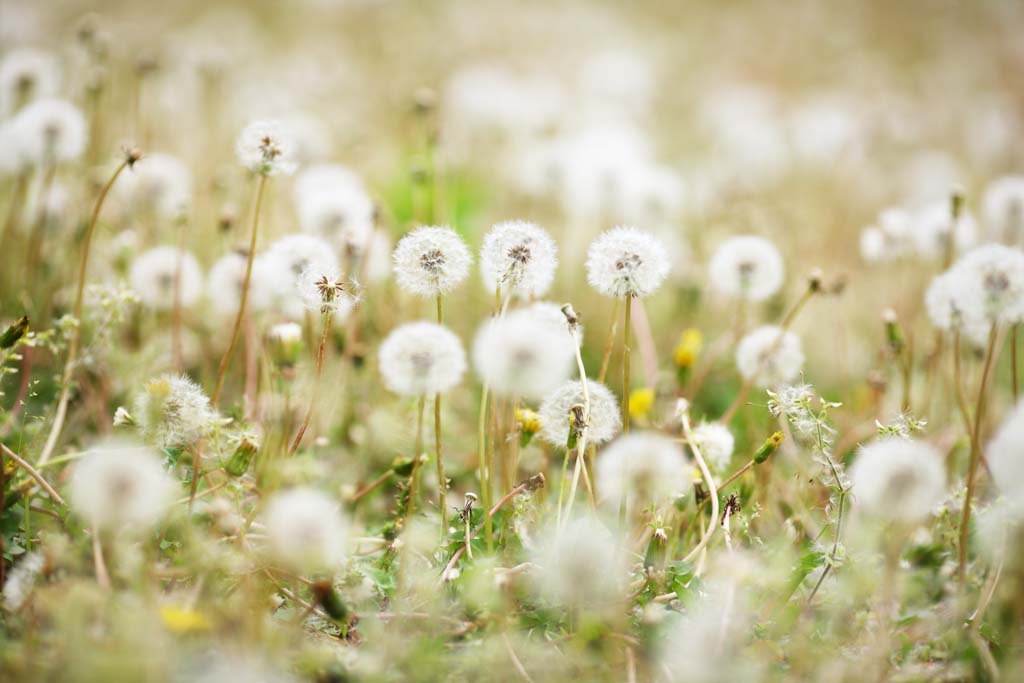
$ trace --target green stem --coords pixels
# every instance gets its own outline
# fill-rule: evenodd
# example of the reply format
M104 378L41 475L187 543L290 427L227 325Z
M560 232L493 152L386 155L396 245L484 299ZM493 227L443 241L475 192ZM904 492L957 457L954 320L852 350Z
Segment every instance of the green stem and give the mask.
M439 491L439 504L441 516L441 535L443 541L447 534L448 524L447 491L447 484L443 459L442 448L441 393L437 392L434 398L434 424L436 461ZM438 325L443 323L443 312L442 297L438 293L436 301Z
M630 428L629 421L630 377L630 360L631 354L630 339L632 296L628 295L625 298L623 325L623 330L624 340L623 345L622 368L623 385L622 392L622 404L621 408L622 416L623 433L628 433Z

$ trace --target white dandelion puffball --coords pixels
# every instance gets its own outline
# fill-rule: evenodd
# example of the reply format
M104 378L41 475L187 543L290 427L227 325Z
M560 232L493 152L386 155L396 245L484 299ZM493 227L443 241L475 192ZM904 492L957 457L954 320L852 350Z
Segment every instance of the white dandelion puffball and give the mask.
M666 249L654 236L631 227L617 227L603 233L589 247L586 265L588 281L593 288L603 295L611 297L642 297L651 294L664 282L670 267Z
M297 234L284 237L272 243L261 257L263 261L263 272L268 279L272 293L272 306L288 318L299 319L304 317L306 308L299 296L298 284L303 274L309 271L318 271L322 273L337 273L341 271L341 266L335 249L325 240L309 235Z
M362 181L350 169L334 164L319 164L303 170L296 179L293 197L301 228L304 232L325 239L339 248L361 254L368 247L374 228L376 208Z
M15 112L17 108L37 99L52 96L57 92L60 80L60 73L56 59L50 53L29 48L11 50L0 63L0 116L6 116Z
M797 335L773 325L767 325L755 329L742 339L736 351L736 365L744 380L752 381L759 387L770 387L788 383L796 379L803 367L804 357L801 341Z
M151 249L141 254L132 262L129 274L129 283L143 304L156 310L165 311L174 308L175 292L177 288L180 304L184 307L192 305L202 293L203 277L198 263L192 254L171 246L159 246Z
M722 243L715 252L709 264L709 280L712 287L725 295L753 302L763 301L778 292L783 283L784 275L784 264L779 251L771 241L761 237L746 235L731 238Z
M453 230L446 227L425 226L414 229L400 240L393 253L393 266L398 284L403 290L419 296L432 297L450 292L466 279L472 262L470 251L461 237Z
M1024 442L1024 401L1015 407L1003 421L996 433L989 443L985 453L988 464L992 471L994 481L998 488L1009 501L1014 513L1024 513L1024 453L1021 446Z
M114 188L116 195L133 210L152 210L162 217L172 219L186 214L192 202L192 180L190 171L181 160L171 155L156 153L147 154L140 159L126 172L122 174Z
M932 324L937 328L946 332L958 331L964 333L971 341L983 340L987 334L988 328L979 306L982 296L978 288L980 284L976 278L967 277L964 271L953 268L933 278L925 294L925 307Z
M239 134L236 144L236 154L242 165L252 172L265 176L290 175L295 171L297 165L295 161L295 146L285 126L273 120L251 122Z
M20 141L20 146L27 158L38 164L45 164L72 161L78 158L84 151L87 139L87 127L82 113L72 103L58 99L42 99L34 102L19 111L12 123L16 136Z
M559 530L556 524L549 525L542 533L538 544L531 552L532 561L539 567L536 578L538 588L545 597L556 604L580 608L590 611L600 611L618 604L624 599L628 574L628 559L617 538L593 516L581 516L571 521Z
M144 529L156 524L164 515L172 502L177 484L166 472L161 458L151 449L129 441L110 441L92 448L74 467L70 483L70 501L73 507L92 527L103 530Z
M733 455L735 443L734 437L726 426L716 422L698 424L692 431L693 440L711 470L721 472L728 466Z
M323 314L330 313L338 320L346 318L358 301L358 297L355 285L345 279L338 268L331 270L319 268L315 264L310 266L301 274L296 283L297 296L307 311Z
M501 291L527 298L543 296L551 286L558 263L556 243L545 230L533 223L522 221L510 221L495 225L485 234L480 253L480 268L485 287L490 292L495 292L499 286Z
M963 210L955 222L952 215L952 203L948 200L943 200L927 206L920 210L914 218L915 225L913 235L914 243L919 254L927 259L938 260L943 259L951 247L956 254L976 245L979 231L977 224L973 217L968 211Z
M458 337L445 326L428 322L414 322L399 326L389 334L380 347L379 356L379 366L386 388L399 395L420 396L446 392L459 383L466 369L466 359L462 344Z
M544 398L538 412L541 422L540 436L546 442L557 448L565 448L568 440L570 411L575 405L585 405L582 381L574 380L567 380ZM618 434L621 429L621 414L618 399L605 385L593 380L587 380L587 386L590 402L590 416L588 432L588 443L599 445L610 440Z
M1007 244L1020 245L1024 240L1024 176L1016 175L998 178L987 186L983 199L983 213L988 238Z
M531 304L524 309L545 323L550 325L551 329L563 334L567 343L571 344L582 345L583 335L583 325L577 322L575 338L569 327L568 321L560 305L549 301L538 301Z
M269 501L263 517L266 528L270 553L273 557L287 566L301 572L329 572L337 567L343 560L348 527L335 501L315 489L300 487L277 493Z
M147 381L143 390L136 398L134 406L134 416L144 438L149 442L162 448L188 446L195 443L209 432L213 425L216 416L204 391L186 375L165 375Z
M953 268L968 282L968 293L980 296L980 300L964 299L963 310L977 310L990 323L1014 324L1024 319L1024 253L1019 249L996 244L988 244L973 249L958 260Z
M539 399L550 392L568 377L574 365L575 352L572 344L566 344L566 336L553 329L539 317L527 310L517 310L483 324L476 335L473 347L473 364L478 374L496 395Z
M860 448L850 473L852 488L856 503L864 512L877 518L910 523L916 523L926 518L945 495L946 477L942 456L935 448L924 442L893 437L877 440Z
M859 243L862 258L867 262L872 263L884 261L891 255L888 249L887 241L884 233L878 228L871 226L861 231Z
M597 486L602 502L616 509L625 497L628 510L635 511L637 507L668 502L676 496L685 493L693 480L694 470L685 457L681 448L672 438L651 431L638 431L621 436L603 449L597 457L595 471Z
M207 297L217 314L224 316L236 315L240 306L248 259L244 253L233 251L224 255L214 263L206 277L206 287ZM270 305L274 295L272 288L273 280L266 272L268 261L258 256L253 262L247 301L247 310L254 313L266 310Z

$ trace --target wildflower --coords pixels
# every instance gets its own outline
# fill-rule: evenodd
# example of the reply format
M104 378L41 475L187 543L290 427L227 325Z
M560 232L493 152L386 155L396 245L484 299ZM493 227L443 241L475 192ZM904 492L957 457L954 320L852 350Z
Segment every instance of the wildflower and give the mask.
M516 429L520 435L520 446L523 448L527 447L535 434L540 431L542 424L539 416L535 411L522 407L517 407L514 415L515 419Z
M557 246L548 233L540 227L532 223L521 221L510 221L494 225L484 238L480 254L480 267L485 286L490 293L501 287L502 291L523 297L542 297L552 285L557 264Z
M376 207L358 176L347 168L334 164L319 164L306 169L297 177L294 187L293 197L301 228L304 232L325 240L346 251L361 254L366 250L371 240L375 221Z
M598 292L608 297L642 297L653 293L663 282L669 271L669 261L664 247L655 237L631 227L617 227L602 234L590 245L586 266L589 284Z
M423 396L446 392L459 383L466 369L465 353L458 337L444 326L428 322L415 322L402 325L391 332L381 345L379 352L379 366L385 385L389 390L402 395Z
M1024 317L1024 254L1018 249L996 244L988 244L976 248L961 257L954 265L954 269L962 275L968 283L961 306L961 310L978 310L990 324L1010 324L1020 322Z
M30 48L13 49L6 54L0 64L0 116L5 117L14 113L21 107L37 98L50 97L57 92L60 79L59 68L55 58L50 53Z
M765 238L749 235L730 238L722 243L715 252L709 264L709 279L712 287L728 296L754 302L762 301L774 295L783 284L784 267L781 255L773 243Z
M980 293L970 291L979 284L976 279L965 277L964 271L957 269L951 269L934 277L925 293L925 307L932 324L937 328L947 332L960 331L972 339L984 338L987 331L985 323L980 311L975 307L971 306L971 302L980 300Z
M73 507L94 528L114 531L124 529L144 529L153 525L161 519L171 503L176 484L165 472L161 459L150 449L127 441L110 441L90 449L74 468L70 484L70 500Z
M918 212L914 218L915 226L913 236L917 251L921 256L935 260L943 259L949 251L960 252L973 246L977 242L978 227L973 217L967 211L960 211L956 217L952 212L952 203L947 199L927 206Z
M692 328L688 328L682 332L679 342L673 351L673 359L678 369L685 369L692 368L695 364L703 345L703 336L699 329Z
M760 327L747 334L741 341L736 352L736 366L745 380L754 382L757 386L765 387L783 384L796 378L803 366L804 357L800 340L795 334L775 326L768 325Z
M598 612L614 606L624 598L627 573L626 556L617 539L592 516L573 519L561 531L553 524L543 532L539 542L531 551L532 559L539 567L536 578L539 589L547 598L557 604Z
M291 322L277 324L271 327L267 335L271 357L276 364L283 367L291 367L295 365L304 348L302 340L302 328L299 324Z
M983 212L989 238L1004 244L1019 245L1024 241L1024 176L1005 176L997 179L988 185L983 198Z
M161 246L150 249L138 256L132 263L129 274L129 282L143 304L156 310L165 311L174 308L176 285L181 306L186 307L194 303L199 297L202 291L202 273L194 256L175 247Z
M306 310L316 313L324 314L329 313L339 318L347 316L358 300L355 285L344 280L339 271L321 270L314 265L307 268L297 281L296 286L298 296Z
M571 345L582 345L583 335L583 327L577 317L575 323L570 325L562 306L548 301L537 301L522 309L529 312L535 318L549 325L551 329L563 336L564 344ZM575 327L575 337L571 328Z
M210 269L206 278L206 287L207 297L215 312L223 316L234 316L240 307L248 260L246 254L236 251L231 251L217 260ZM257 257L253 263L247 305L247 310L256 313L267 310L274 298L275 293L273 289L274 279L267 271L271 263L268 259Z
M313 489L300 487L277 493L269 501L263 517L267 532L270 553L278 560L294 570L305 573L330 572L336 568L344 558L344 546L347 535L347 524L340 513L338 505L324 494Z
M162 621L169 630L175 633L191 633L210 630L211 624L208 618L201 612L197 610L171 605L160 606L159 613Z
M450 292L465 280L472 262L472 257L464 241L451 228L427 226L414 229L400 240L392 255L394 270L399 286L409 293L425 297L433 297Z
M658 504L669 501L684 492L694 477L695 470L687 461L679 445L670 438L655 432L639 431L621 436L602 450L596 462L596 480L602 501L617 509L623 499L627 500L627 510L636 511L638 505Z
M137 396L133 413L145 439L162 448L168 448L192 445L205 435L211 427L215 418L209 399L200 387L187 376L162 375L147 382L142 392Z
M567 380L545 397L538 411L541 422L540 436L543 440L557 448L565 448L568 441L570 428L570 413L575 406L580 406L584 404L583 386L580 380ZM590 400L590 419L588 425L588 442L597 445L607 442L619 433L621 426L618 400L605 385L593 380L587 380L587 388Z
M240 162L251 172L265 176L284 175L291 175L296 169L294 142L279 121L256 121L247 125L241 132L236 143L236 153Z
M235 449L224 468L231 477L239 477L246 473L259 448L259 435L246 431L231 435L228 441L233 444Z
M115 193L133 210L151 210L161 217L169 219L179 218L187 212L192 200L192 181L190 171L180 159L167 154L154 153L146 155L133 165L130 173L124 174L115 188Z
M649 388L641 388L630 393L628 408L631 417L638 419L646 419L654 405L655 399L655 394L653 389Z
M12 121L13 130L21 148L26 157L36 164L49 164L72 161L78 158L84 150L87 138L87 129L83 115L75 106L65 100L53 99L42 99L34 102L22 109Z
M500 318L495 318L483 324L476 335L473 347L473 363L478 374L497 395L516 395L528 398L540 398L551 391L569 376L573 366L574 354L573 346L566 344L564 333L560 333L528 310L518 310Z
M884 438L860 448L851 470L852 489L858 504L866 513L878 518L910 523L918 522L927 517L945 494L946 476L941 455L931 446L923 442L898 438Z
M6 578L2 591L2 603L5 609L11 612L16 612L23 606L31 594L40 576L46 568L47 564L46 556L42 552L34 551L23 555L21 559L14 564Z
M341 272L340 263L334 249L322 239L308 235L290 235L273 242L261 257L262 262L260 271L268 280L268 285L272 292L272 306L291 319L302 319L307 308L299 294L299 283L304 273L318 271L322 274Z
M1021 457L1020 446L1024 441L1024 402L1017 404L1004 419L985 451L987 461L992 471L994 483L1008 500L1015 513L1024 512L1024 458Z
M700 424L692 430L693 438L702 455L712 470L719 472L723 471L728 465L732 457L735 443L734 437L726 426L716 422Z

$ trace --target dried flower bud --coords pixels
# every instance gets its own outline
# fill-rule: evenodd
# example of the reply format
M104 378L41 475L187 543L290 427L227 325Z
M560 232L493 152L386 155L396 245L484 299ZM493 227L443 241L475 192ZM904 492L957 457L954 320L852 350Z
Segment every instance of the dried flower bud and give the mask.
M0 349L8 349L15 345L29 330L29 320L27 316L22 316L7 328L4 333L0 336Z

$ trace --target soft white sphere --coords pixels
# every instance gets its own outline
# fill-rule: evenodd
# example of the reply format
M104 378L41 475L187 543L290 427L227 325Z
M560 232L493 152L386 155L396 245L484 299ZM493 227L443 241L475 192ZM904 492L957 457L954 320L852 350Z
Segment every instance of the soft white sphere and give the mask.
M195 443L211 430L216 416L203 389L186 375L165 375L147 381L142 392L136 397L133 412L141 433L147 441L162 448L187 446Z
M344 549L348 534L348 526L334 500L318 491L310 488L300 487L277 493L268 502L263 518L266 527L270 554L287 566L301 572L329 572L337 568L344 558Z
M692 431L693 439L705 461L713 471L721 472L728 466L733 454L735 444L735 440L732 434L726 426L716 422L699 424Z
M161 246L150 249L138 256L132 263L129 274L129 283L143 304L153 309L163 311L172 309L175 304L176 289L181 306L188 307L196 301L202 292L203 284L203 277L198 263L192 254L171 246Z
M588 281L593 288L605 296L622 298L626 296L641 297L651 294L662 284L669 271L669 260L664 246L651 235L631 227L617 227L603 233L590 246L586 263Z
M541 398L567 379L574 366L575 351L572 343L566 343L566 335L555 330L548 323L528 310L517 310L483 324L477 333L473 347L473 363L478 374L496 395L518 396L530 399Z
M995 435L989 443L985 453L987 461L992 472L994 482L998 488L1010 502L1010 507L1015 514L1024 513L1024 403L1018 403L1004 419Z
M68 101L57 99L44 99L33 102L18 112L12 123L20 147L27 158L38 164L73 161L79 157L85 149L88 133L85 120L80 110Z
M569 432L569 415L573 405L584 405L583 384L578 380L567 380L545 397L538 411L541 422L540 437L556 448L566 448ZM621 429L621 414L618 399L605 385L593 380L587 380L587 389L590 400L590 416L588 432L588 443L598 445L608 441L618 434Z
M596 459L596 484L602 502L617 509L622 499L626 500L627 510L634 511L645 505L659 505L670 501L674 497L685 493L692 484L694 470L683 454L682 448L670 437L651 431L637 431L621 436L603 449Z
M573 519L560 530L553 523L543 531L537 545L531 549L531 558L538 567L536 580L540 591L546 598L559 605L576 607L592 612L599 612L619 604L625 597L628 562L624 549L612 533L592 516Z
M1014 175L999 178L991 182L986 189L983 198L983 216L989 238L1006 244L1020 245L1024 240L1024 175Z
M473 260L469 250L462 238L449 227L424 226L415 229L399 240L392 257L394 270L398 284L403 290L419 296L432 297L448 293L461 284L468 275Z
M404 395L421 396L446 392L460 382L466 368L466 359L462 344L458 337L445 326L428 322L414 322L402 325L391 332L381 345L379 355L379 367L386 387L393 392Z
M929 515L945 494L946 476L941 454L929 444L919 441L893 437L877 440L860 448L850 474L856 505L866 513L876 518L911 523L919 522Z
M784 267L781 255L773 243L765 238L749 235L730 238L722 243L715 252L709 264L709 280L712 287L718 291L731 297L743 299L754 302L762 301L777 293L783 283Z
M492 293L500 286L503 296L513 294L523 297L540 297L547 292L553 281L558 262L556 244L547 232L535 224L522 221L510 221L495 225L485 234L480 253L480 268L485 287Z
M736 353L736 365L743 378L761 387L773 387L790 382L797 378L803 367L804 355L799 337L791 331L783 331L778 326L768 325L757 328L749 333L740 341Z
M253 173L268 176L293 174L297 166L295 159L296 149L295 144L286 127L276 120L253 121L241 131L236 142L236 154L241 164Z

